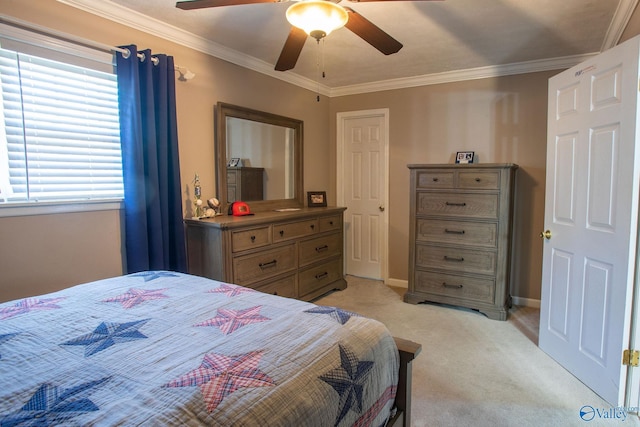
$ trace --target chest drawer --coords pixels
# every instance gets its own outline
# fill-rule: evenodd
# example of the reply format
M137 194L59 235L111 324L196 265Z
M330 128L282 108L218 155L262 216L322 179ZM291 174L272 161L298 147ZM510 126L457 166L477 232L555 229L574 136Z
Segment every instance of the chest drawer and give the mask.
M300 272L298 285L300 295L303 296L322 288L322 287L335 281L342 277L342 259L337 259Z
M342 223L341 218L343 218L339 215L335 215L337 216L322 217L318 219L319 227L319 232L322 232L336 230L342 229L341 228Z
M342 251L342 237L340 233L336 233L331 235L319 237L314 239L304 241L299 244L299 265L304 266L320 260L339 255Z
M274 243L286 240L308 236L318 232L318 219L312 219L310 220L278 224L273 225L273 241Z
M436 188L449 189L454 187L454 172L450 171L418 171L416 177L416 184L417 188L438 189Z
M258 282L288 271L295 270L296 266L296 248L294 244L267 250L249 255L235 257L233 261L234 279L236 284L243 285Z
M497 219L499 212L499 196L495 194L446 193L421 192L417 194L416 215L446 215L452 217L465 217L489 219Z
M463 272L483 274L495 274L496 270L496 252L476 249L456 248L451 248L421 244L416 244L416 265L421 267L434 268L456 272Z
M270 235L270 227L267 226L263 227L238 231L234 231L232 234L232 251L237 252L249 249L256 248L268 245L271 243Z
M495 296L495 281L492 279L482 279L451 274L438 273L422 271L419 270L415 272L415 287L416 291L445 296L486 303L493 303Z
M466 245L474 245L493 248L497 246L497 237L498 223L486 223L466 221L459 221L441 220L418 218L416 226L416 240L421 241L441 243L448 243Z
M255 289L261 292L290 298L296 298L295 279L295 274L287 277L279 279L264 285L256 286Z
M458 174L458 188L469 189L499 189L500 179L500 171L460 171Z

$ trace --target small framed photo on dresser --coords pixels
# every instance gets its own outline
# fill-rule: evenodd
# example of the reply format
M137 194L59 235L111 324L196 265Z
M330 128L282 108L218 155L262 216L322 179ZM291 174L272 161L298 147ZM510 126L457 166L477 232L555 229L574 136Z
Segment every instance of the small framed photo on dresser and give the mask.
M463 152L457 152L455 162L457 164L469 164L473 163L474 159L474 152L472 151L465 151Z
M326 193L325 191L311 191L307 193L308 207L327 207Z

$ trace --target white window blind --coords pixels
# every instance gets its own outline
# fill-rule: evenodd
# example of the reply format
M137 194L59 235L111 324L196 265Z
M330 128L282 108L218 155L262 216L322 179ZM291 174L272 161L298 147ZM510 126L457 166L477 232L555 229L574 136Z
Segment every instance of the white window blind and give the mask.
M0 150L0 203L8 202L111 199L123 197L122 169L116 75L6 50L0 49L0 89L2 97L0 144L6 147Z

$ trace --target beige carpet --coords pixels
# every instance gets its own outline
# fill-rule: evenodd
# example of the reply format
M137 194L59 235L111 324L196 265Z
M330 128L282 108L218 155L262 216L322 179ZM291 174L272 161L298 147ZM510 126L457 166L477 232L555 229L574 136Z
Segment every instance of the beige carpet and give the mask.
M413 426L619 426L640 426L637 416L629 415L626 419L604 418L603 411L612 414L610 406L537 347L539 310L525 307L513 307L507 322L491 320L475 311L431 304L412 305L401 302L404 289L388 287L381 282L348 276L348 289L331 293L315 301L317 304L335 306L379 320L386 325L393 335L422 343L423 349L413 365ZM580 418L580 410L585 404L600 412L590 422Z

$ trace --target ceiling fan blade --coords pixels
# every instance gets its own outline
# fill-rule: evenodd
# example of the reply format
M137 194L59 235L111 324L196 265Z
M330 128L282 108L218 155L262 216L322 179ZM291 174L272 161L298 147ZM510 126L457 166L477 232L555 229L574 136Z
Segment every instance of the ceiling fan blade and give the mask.
M347 7L343 7L348 11L348 20L345 26L351 31L366 41L385 55L389 55L398 52L403 46L403 45L381 29L371 22L355 11Z
M292 26L291 30L279 57L274 70L281 71L286 71L294 68L303 47L307 38L306 32L299 28Z
M186 1L178 1L175 6L180 9L187 10L199 9L215 7L228 6L249 4L262 3L274 3L276 0L190 0Z

